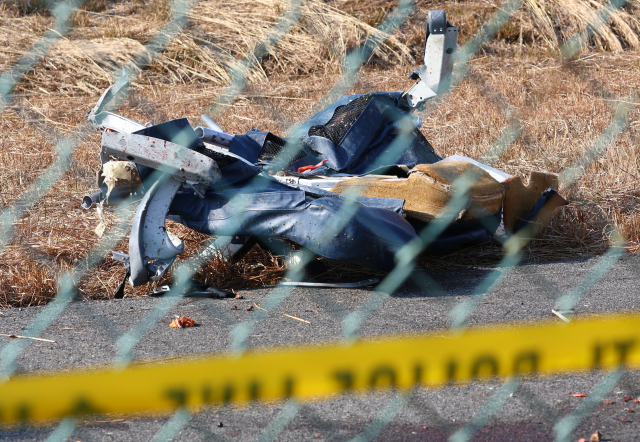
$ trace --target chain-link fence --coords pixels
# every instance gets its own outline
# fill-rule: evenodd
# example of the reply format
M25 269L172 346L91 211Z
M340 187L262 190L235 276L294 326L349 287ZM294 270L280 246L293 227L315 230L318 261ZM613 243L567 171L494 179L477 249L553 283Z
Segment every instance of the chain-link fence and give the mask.
M466 203L468 193L478 176L462 175L452 185L454 195L439 216L418 233L419 239L400 248L395 257L396 266L382 280L363 303L345 309L334 296L310 297L337 318L342 339L348 343L364 335L363 326L405 283L413 281L422 290L435 295L433 299L449 309L447 322L457 331L465 330L470 318L503 281L518 272L523 250L532 236L533 228L522 229L504 242L505 257L459 302L452 303L444 286L416 265L416 260L455 219ZM527 382L514 378L495 385L495 391L461 428L429 403L421 388L376 396L370 422L360 428L354 440L365 441L377 438L402 410L412 410L451 441L469 441L488 424L504 404L516 397L545 421L554 422L555 440L572 440L573 429L620 383L626 383L631 391L639 392L632 377L622 367L603 376L579 407L559 419L555 410L538 399ZM76 309L116 342L114 366L123 369L136 361L135 350L164 317L185 305L180 294L192 275L209 259L212 242L205 244L202 251L176 265L173 270L175 285L169 293L152 304L132 327L123 333L102 317L103 313L89 303L73 304L76 284L124 238L131 214L119 212L116 224L80 262L57 278L57 296L34 316L20 334L37 338L69 309ZM93 130L88 124L83 124L56 145L57 156L54 162L1 216L0 244L4 247L15 239L15 224L37 201L45 196L68 169L75 149ZM220 348L239 358L250 346L252 336L269 329L265 321L273 319L273 312L290 300L296 289L291 286L280 285L265 292L249 318L237 323L212 303L204 314L225 323L229 331ZM281 18L244 59L238 61L230 75L231 82L205 112L215 117L240 95L246 87L248 74L259 60L301 19L304 1L293 0ZM13 101L12 89L70 29L69 20L74 10L83 4L79 0L57 3L52 12L55 22L29 52L0 77L0 112ZM302 437L291 430L292 423L301 418L328 440L343 440L346 433L334 423L326 422L312 406L289 400L260 432L255 440ZM628 116L639 97L620 97L611 123L578 159L560 174L560 182L566 187L572 184L602 155L629 124ZM470 62L486 42L492 39L522 5L524 1L510 0L503 4L478 32L456 51L454 74L450 90L454 90L469 74ZM614 232L612 246L583 277L581 283L556 299L555 304L558 311L570 311L619 261L624 251L623 235ZM149 64L186 25L188 12L196 1L175 0L171 18L156 36L148 42L143 55L117 73L116 78L128 76ZM378 37L372 37L349 53L343 63L344 73L317 105L319 109L349 91L355 83L359 70L383 41ZM180 407L154 436L152 440L170 440L182 431L199 433L199 437L223 440L222 436L203 423L186 407ZM600 23L604 23L626 2L614 0L600 8L596 23L567 41L562 48L562 56L568 61L588 42ZM479 161L491 165L506 153L521 134L520 123L502 109L510 123ZM5 383L12 379L18 359L35 341L26 339L13 339L0 351L0 372ZM403 24L416 7L411 0L401 0L377 27L384 35L390 35ZM341 231L358 209L356 199L344 199L331 225L323 226L322 235L327 240ZM79 432L77 416L67 416L48 436L48 440L65 440ZM384 155L376 160L380 167L389 164L407 144L402 131ZM303 266L316 257L305 255L301 264L288 270L284 278L300 282ZM284 158L293 157L299 144L295 134L280 155ZM228 203L241 211L246 202L239 194ZM433 99L435 108L447 99L449 92ZM113 110L126 98L124 94L110 105ZM547 291L558 293L548 281L543 281ZM347 399L363 406L361 400L347 395ZM601 335L606 339L607 329Z

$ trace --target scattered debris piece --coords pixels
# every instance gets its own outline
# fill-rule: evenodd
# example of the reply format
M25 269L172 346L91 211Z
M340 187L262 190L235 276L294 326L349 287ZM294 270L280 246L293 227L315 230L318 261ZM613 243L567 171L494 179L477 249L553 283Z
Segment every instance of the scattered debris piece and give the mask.
M172 321L169 326L169 327L174 328L181 328L194 327L198 324L192 319L188 317L176 315L176 318L172 320Z
M346 283L328 283L297 281L281 281L278 285L285 286L305 287L328 288L356 288L369 286L375 284L379 282L379 278L371 278L366 280L354 282Z
M236 294L235 297L235 299L244 299L243 295L239 294Z
M261 307L255 303L253 305L257 308L264 311L268 312L269 311Z
M217 426L220 428L224 427L223 426L223 422L218 422Z
M96 208L99 220L99 221L98 225L94 228L94 232L100 239L103 235L106 228L106 219L104 215L104 209L102 203L99 203Z
M296 316L294 316L287 314L283 314L284 316L306 323L311 324L311 322L303 319Z
M252 311L254 307L252 306L254 305L250 305L250 306L246 308L246 311Z
M312 171L320 167L326 162L329 160L325 159L315 165L311 165L307 166L299 167L297 171L298 173L302 173L306 171Z
M122 181L129 185L141 184L140 177L139 178L135 163L128 161L108 161L102 165L102 175L104 184L107 186L106 199L108 202L108 198L115 187L117 182Z
M11 334L4 334L0 333L0 336L3 336L8 337L12 339L28 339L40 341L44 342L57 343L57 342L58 341L41 338L24 336Z
M574 396L572 397L587 397L587 395L583 393L577 393L572 395Z
M230 309L233 310L239 310L237 305L235 305Z
M571 322L569 321L571 320L566 317L560 312L553 309L552 308L551 312L558 317L564 321L568 323Z
M616 403L613 401L607 400L603 400L603 404L608 405L612 405Z
M590 438L590 442L601 442L602 434L598 429L597 431L592 434Z
M570 391L569 390L568 395L571 395L573 393Z

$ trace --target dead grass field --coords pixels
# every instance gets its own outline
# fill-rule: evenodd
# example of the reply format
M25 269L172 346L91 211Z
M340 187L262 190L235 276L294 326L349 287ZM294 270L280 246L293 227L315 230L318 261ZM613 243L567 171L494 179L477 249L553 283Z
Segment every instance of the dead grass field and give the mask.
M422 131L441 156L461 154L478 158L513 120L522 126L521 136L498 161L495 167L526 177L531 170L562 171L580 156L611 121L618 102L640 99L640 2L632 2L607 25L602 24L588 46L570 61L563 60L558 49L563 41L582 29L599 8L600 1L528 1L505 27L472 59L470 74L443 103L424 110ZM15 89L16 97L0 116L0 209L8 208L55 159L57 142L81 128L87 111L93 106L116 68L134 57L171 16L171 6L163 0L90 1L72 17L73 29ZM339 78L343 56L363 41L395 6L394 1L308 0L301 22L252 71L248 88L217 120L229 133L242 133L253 127L283 135L290 126L312 114L314 106ZM216 99L229 79L227 70L247 53L287 9L285 0L236 1L200 1L190 14L188 26L148 68L137 75L131 95L119 112L135 120L160 122L184 116L197 125L201 114ZM95 189L95 172L99 166L100 135L92 132L78 146L67 174L14 225L17 235L0 258L0 307L40 305L55 295L55 277L73 266L98 242L93 230L98 221L96 212L80 209L81 196ZM560 190L572 203L557 213L549 227L526 249L526 261L539 261L588 257L602 253L609 245L614 227L624 232L629 252L640 252L639 176L640 108L633 107L627 129L575 184ZM363 68L352 92L408 89L407 74L421 63L424 18L429 9L445 9L452 24L460 26L460 45L470 38L499 6L499 2L477 0L466 2L420 2L408 21L376 53ZM0 1L0 72L8 69L53 23L39 1ZM229 265L211 261L199 274L200 279L227 289L275 283L284 273L283 261L256 248L242 261ZM427 269L497 263L503 254L498 244L489 244L435 258L423 256L420 263ZM106 258L77 287L84 298L105 299L115 290L125 270ZM207 238L178 225L174 229L191 252ZM341 267L326 277L333 280L359 270ZM150 287L127 289L126 296L144 294Z

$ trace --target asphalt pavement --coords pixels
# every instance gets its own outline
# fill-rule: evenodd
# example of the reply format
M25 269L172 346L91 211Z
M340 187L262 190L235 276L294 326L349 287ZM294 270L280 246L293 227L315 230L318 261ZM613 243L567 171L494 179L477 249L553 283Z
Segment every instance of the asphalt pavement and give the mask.
M277 433L276 440L349 440L363 433L379 434L375 440L406 441L444 441L458 429L478 418L488 400L501 389L500 381L449 386L437 389L418 388L408 399L408 403L384 427L379 420L381 410L399 403L396 393L391 391L361 395L343 395L302 404L258 404L243 408L215 407L193 415L174 440L270 440ZM73 302L40 337L57 341L53 343L33 341L16 362L17 372L60 370L109 365L115 360L117 337L133 327L160 301L153 298ZM238 290L244 299L183 299L154 326L134 348L135 361L188 359L190 355L226 352L230 344L229 332L234 325L251 317L273 289ZM607 374L603 372L583 372L574 374L526 380L475 434L473 441L554 440L554 422L576 410L584 399L575 397L567 392L590 392ZM509 274L491 293L485 296L468 320L470 326L504 323L532 323L555 318L551 312L558 298L583 282L600 258L579 261L522 265ZM432 290L421 278L415 278L389 297L361 326L359 332L364 337L447 329L451 324L449 313L452 307L469 299L492 268L471 267L463 270L435 272L429 275L443 290ZM254 331L248 341L250 347L294 346L340 340L343 332L341 320L364 303L373 292L371 288L347 289L296 288ZM640 404L623 398L640 396L639 372L627 372L606 399L613 404L596 406L576 428L571 439L587 438L598 429L607 441L640 441ZM575 307L575 317L581 317L610 312L640 311L640 256L626 255L591 288ZM170 420L169 416L107 416L94 419L81 419L68 441L150 440ZM43 307L0 310L0 334L19 334L42 311ZM22 441L45 440L57 426L42 427L0 427L0 440ZM168 327L175 314L196 319L200 326L177 331ZM0 349L10 340L0 335ZM283 314L299 317L309 322L298 321Z

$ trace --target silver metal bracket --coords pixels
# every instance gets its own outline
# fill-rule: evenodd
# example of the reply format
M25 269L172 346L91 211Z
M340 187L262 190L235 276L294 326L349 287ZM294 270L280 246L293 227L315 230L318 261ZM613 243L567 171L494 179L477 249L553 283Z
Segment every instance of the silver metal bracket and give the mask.
M403 96L410 108L419 108L429 99L448 90L452 79L453 63L453 55L456 50L458 27L448 25L445 11L429 11L427 26L427 36L425 42L424 63L419 70L415 70L408 78L413 79L420 79Z
M130 161L155 169L172 174L177 180L184 182L188 180L206 185L217 181L221 178L221 174L215 161L204 155L171 142L147 136L127 133L103 132L102 137L102 154L109 157L113 157L119 160Z
M124 89L129 85L126 70L123 76L118 80L104 92L94 108L87 114L87 119L95 129L108 129L120 132L131 133L146 127L139 123L116 114L104 110L113 99Z
M125 253L116 251L112 251L112 259L116 261L120 262L124 264L129 264L129 255Z

